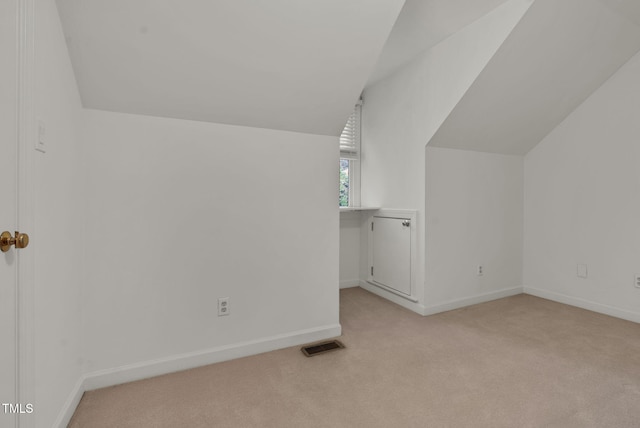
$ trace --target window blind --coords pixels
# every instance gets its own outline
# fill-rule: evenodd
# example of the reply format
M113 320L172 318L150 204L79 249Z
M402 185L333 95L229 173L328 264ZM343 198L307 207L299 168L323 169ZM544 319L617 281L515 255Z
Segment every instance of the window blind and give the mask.
M340 158L347 159L353 159L357 160L359 158L360 140L360 129L361 107L360 103L355 106L354 110L349 117L347 122L340 136Z

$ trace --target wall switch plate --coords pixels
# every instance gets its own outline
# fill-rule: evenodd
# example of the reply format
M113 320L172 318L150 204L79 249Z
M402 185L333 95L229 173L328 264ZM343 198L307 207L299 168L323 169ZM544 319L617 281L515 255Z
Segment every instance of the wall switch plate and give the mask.
M635 285L636 288L640 288L640 274L636 274L634 279Z
M586 278L588 277L587 266L586 264L578 264L577 267L577 276L580 278Z
M43 153L46 153L46 127L43 121L39 120L37 124L38 126L37 132L36 145L35 149Z
M223 298L219 298L218 301L218 316L225 316L229 315L229 297L225 297Z

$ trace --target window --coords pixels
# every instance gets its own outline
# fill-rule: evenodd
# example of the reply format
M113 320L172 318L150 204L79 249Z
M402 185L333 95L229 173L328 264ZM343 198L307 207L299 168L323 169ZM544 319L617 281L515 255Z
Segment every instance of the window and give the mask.
M355 107L347 122L340 136L340 158L339 203L339 207L346 207L359 206L360 200L359 175L360 169L360 130L361 108L362 102L360 101Z

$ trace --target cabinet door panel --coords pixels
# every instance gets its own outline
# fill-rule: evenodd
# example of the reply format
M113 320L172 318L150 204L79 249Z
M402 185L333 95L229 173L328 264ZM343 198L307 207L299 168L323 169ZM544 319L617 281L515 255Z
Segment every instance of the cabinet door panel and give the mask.
M394 289L407 295L411 295L411 227L406 225L409 219L403 218L374 217L374 226L372 235L373 255L373 281L377 283Z

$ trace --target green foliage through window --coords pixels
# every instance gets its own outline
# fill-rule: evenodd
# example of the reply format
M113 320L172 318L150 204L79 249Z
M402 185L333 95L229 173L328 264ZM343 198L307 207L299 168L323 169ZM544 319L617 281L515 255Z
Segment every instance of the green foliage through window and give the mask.
M350 163L348 159L340 159L340 168L339 197L339 207L349 207L349 184L350 186L349 177L349 165Z

